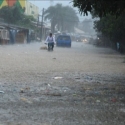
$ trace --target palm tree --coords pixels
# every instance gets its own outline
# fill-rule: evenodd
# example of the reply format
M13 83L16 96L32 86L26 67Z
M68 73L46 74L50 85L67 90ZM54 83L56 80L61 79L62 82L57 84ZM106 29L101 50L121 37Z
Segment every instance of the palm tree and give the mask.
M62 16L60 14L62 9L62 5L60 4L55 5L57 6L52 6L47 9L44 13L45 17L44 18L46 21L47 19L51 21L51 29L53 33L55 31L55 27L58 22L58 19Z
M75 9L70 8L72 7L67 6L65 7L64 8L63 15L64 21L63 19L64 23L63 26L64 24L63 29L63 30L72 31L73 31L75 26L78 24L79 20L79 19L75 11L73 10Z
M55 27L57 27L58 30L65 31L65 30L69 31L73 30L74 26L78 23L79 20L77 15L74 10L75 9L70 8L72 7L66 6L62 6L62 4L57 4L57 5L49 7L45 12L45 14L44 12L45 16L44 19L47 20L47 19L51 21L51 29L53 33L55 31Z

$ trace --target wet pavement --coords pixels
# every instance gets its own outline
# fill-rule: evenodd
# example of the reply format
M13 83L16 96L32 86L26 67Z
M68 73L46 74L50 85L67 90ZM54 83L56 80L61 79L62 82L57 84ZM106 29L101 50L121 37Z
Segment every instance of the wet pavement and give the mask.
M72 48L57 48L56 46L53 52L49 52L45 50L40 50L41 43L34 43L26 45L0 46L0 58L1 56L0 65L0 125L112 125L125 125L125 75L124 77L125 71L124 56L108 48L98 48L88 44L83 43L79 43L73 42Z

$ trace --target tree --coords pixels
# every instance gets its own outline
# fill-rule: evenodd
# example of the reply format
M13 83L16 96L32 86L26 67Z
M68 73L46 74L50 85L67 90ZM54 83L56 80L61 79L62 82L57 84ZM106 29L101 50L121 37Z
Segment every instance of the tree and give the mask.
M32 29L36 29L36 28L33 24L32 22L36 22L36 19L31 15L23 15L23 18L16 23L18 25Z
M103 32L101 33L108 37L111 38L113 30L114 30L114 24L116 20L116 18L114 16L108 15L105 17L104 17L97 21L95 21L95 28L97 32Z
M63 26L62 25L63 29L63 30L72 31L74 31L74 27L78 25L79 20L77 15L75 11L73 10L75 9L70 8L72 7L67 6L63 7L63 11L62 9L63 14L62 12Z
M82 13L80 14L85 13L83 14L88 15L88 12L92 12L93 10L94 9L97 15L100 17L106 16L107 14L116 15L118 16L124 12L125 11L124 7L125 9L125 1L123 0L73 0L73 3L74 7L78 7L80 12Z
M88 15L89 11L91 13L93 17L100 17L100 19L99 20L95 22L95 27L96 31L102 34L102 38L104 38L109 39L109 40L106 41L110 42L108 41L110 40L111 44L113 43L116 47L116 43L118 42L120 43L120 47L125 49L125 8L125 0L73 0L73 3L75 7L78 7L81 14ZM105 39L104 42L106 42Z
M76 13L75 12L71 7L67 6L62 6L62 4L57 4L57 5L49 7L45 12L44 15L45 13L45 18L43 19L47 20L47 19L51 21L51 29L53 33L55 31L55 27L57 27L57 29L62 31L66 30L68 31L72 31L75 25L77 25L77 24L79 20Z
M6 23L14 24L17 25L24 26L28 28L34 28L33 24L32 26L32 21L36 21L35 20L33 16L25 15L22 8L19 6L15 4L15 5L11 7L5 6L4 7L0 9L0 17L3 18Z
M11 23L15 23L20 20L22 19L23 15L23 14L20 9L22 9L18 6L16 5L12 7L4 6L4 7L0 9L0 17L4 19L6 21L4 22Z
M95 28L97 32L101 32L102 36L106 38L110 39L111 43L113 43L116 47L116 43L119 42L121 47L124 49L125 49L125 34L124 36L125 32L125 13L122 14L122 15L117 18L115 17L117 16L109 15L108 15L95 22ZM105 40L104 42L106 42Z

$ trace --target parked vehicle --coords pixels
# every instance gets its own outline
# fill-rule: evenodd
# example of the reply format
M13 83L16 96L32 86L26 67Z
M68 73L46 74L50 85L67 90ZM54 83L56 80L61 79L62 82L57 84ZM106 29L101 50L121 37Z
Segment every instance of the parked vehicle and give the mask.
M62 47L71 47L71 37L68 35L59 35L57 38L56 45Z
M58 36L62 34L60 33L54 33L55 39L57 41Z

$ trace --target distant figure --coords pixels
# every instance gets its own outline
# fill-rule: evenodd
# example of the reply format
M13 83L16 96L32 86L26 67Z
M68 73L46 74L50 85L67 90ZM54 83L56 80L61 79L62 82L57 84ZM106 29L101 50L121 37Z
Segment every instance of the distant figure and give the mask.
M120 43L119 46L119 51L122 55L124 53L123 44Z
M120 47L119 42L117 42L117 49L119 52Z
M49 44L48 45L48 47L49 49L51 45L52 46L52 50L53 50L55 41L55 39L52 34L51 32L48 37L47 35L47 37L45 43Z

